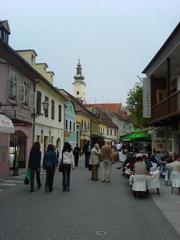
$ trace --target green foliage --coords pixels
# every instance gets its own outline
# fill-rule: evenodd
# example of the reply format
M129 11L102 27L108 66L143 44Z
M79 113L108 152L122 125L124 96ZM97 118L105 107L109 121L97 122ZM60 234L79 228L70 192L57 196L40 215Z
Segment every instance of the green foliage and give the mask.
M127 101L127 108L129 112L130 112L133 120L134 127L137 128L144 128L148 126L149 126L149 119L143 118L143 89L142 82L138 82L132 89L131 88L128 94Z

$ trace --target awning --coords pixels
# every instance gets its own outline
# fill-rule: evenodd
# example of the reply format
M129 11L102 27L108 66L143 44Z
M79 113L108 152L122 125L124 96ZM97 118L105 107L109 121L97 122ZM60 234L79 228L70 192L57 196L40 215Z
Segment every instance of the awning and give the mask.
M120 140L124 142L130 142L145 141L151 141L151 135L145 132L134 132L134 133L121 137Z
M14 130L14 126L12 122L9 118L4 115L0 114L0 133L14 133L15 129Z

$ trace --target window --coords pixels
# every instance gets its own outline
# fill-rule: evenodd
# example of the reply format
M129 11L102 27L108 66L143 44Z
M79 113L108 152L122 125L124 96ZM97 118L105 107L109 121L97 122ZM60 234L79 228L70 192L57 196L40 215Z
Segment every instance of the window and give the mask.
M11 71L10 73L9 80L9 98L14 99L12 100L17 100L17 74L15 72Z
M77 91L77 95L79 95L79 91Z
M75 122L73 122L73 129L74 133L76 129L75 125Z
M36 142L40 142L40 136L38 134L36 137Z
M65 125L67 131L68 129L68 120L66 120L66 127Z
M0 31L0 36L1 40L7 44L8 44L8 33L2 29Z
M58 107L58 119L60 123L62 119L61 114L62 116L62 109L60 104Z
M31 63L33 66L35 62L35 58L33 54L31 56Z
M110 134L112 137L112 129L110 129Z
M45 109L44 113L45 111L45 117L48 117L49 113L49 109ZM45 101L49 102L49 99L46 95L45 97Z
M107 129L107 135L109 135L109 129Z
M54 119L55 117L55 104L54 100L51 100L51 119Z
M81 129L83 132L84 128L83 121L81 121Z
M36 108L36 112L37 114L41 114L41 108L42 96L41 92L37 91L37 95Z
M69 128L71 132L72 128L72 122L71 121L69 122L70 126L69 124L70 127Z
M24 88L25 98L25 102L23 102L27 105L29 105L30 99L30 87L28 82L26 81L24 81Z

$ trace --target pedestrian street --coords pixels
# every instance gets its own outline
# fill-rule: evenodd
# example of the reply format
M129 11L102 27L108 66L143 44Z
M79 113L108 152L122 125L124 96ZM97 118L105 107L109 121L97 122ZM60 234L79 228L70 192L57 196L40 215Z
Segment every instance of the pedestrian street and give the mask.
M15 184L11 186L0 184L0 214L1 218L0 225L0 240L67 240L96 240L100 239L113 240L117 240L121 239L126 240L175 240L180 239L180 236L161 210L160 198L163 198L163 192L158 196L152 193L153 198L149 197L145 199L134 198L129 186L128 179L121 175L121 170L117 169L119 163L113 164L112 174L110 183L103 183L100 181L92 181L90 175L90 171L84 168L84 161L82 157L79 167L72 171L70 192L62 192L62 177L56 168L53 192L47 193L44 192L44 182L45 174L43 171L41 175L42 188L39 190L35 186L35 191L30 194L29 187L23 184L23 176L19 176L15 178L11 177L0 182ZM177 198L180 195L175 194L170 196ZM158 207L153 199L155 197Z

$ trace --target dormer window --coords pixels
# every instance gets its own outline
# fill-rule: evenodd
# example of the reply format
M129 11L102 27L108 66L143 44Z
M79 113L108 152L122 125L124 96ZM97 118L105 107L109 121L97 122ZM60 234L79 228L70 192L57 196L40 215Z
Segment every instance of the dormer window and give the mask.
M34 65L35 59L34 55L32 53L31 58L31 64Z
M7 32L2 29L0 29L0 36L1 40L5 42L7 45L8 43L8 36Z
M0 38L4 43L8 44L8 40L10 32L10 30L9 25L7 20L3 21L0 21Z

